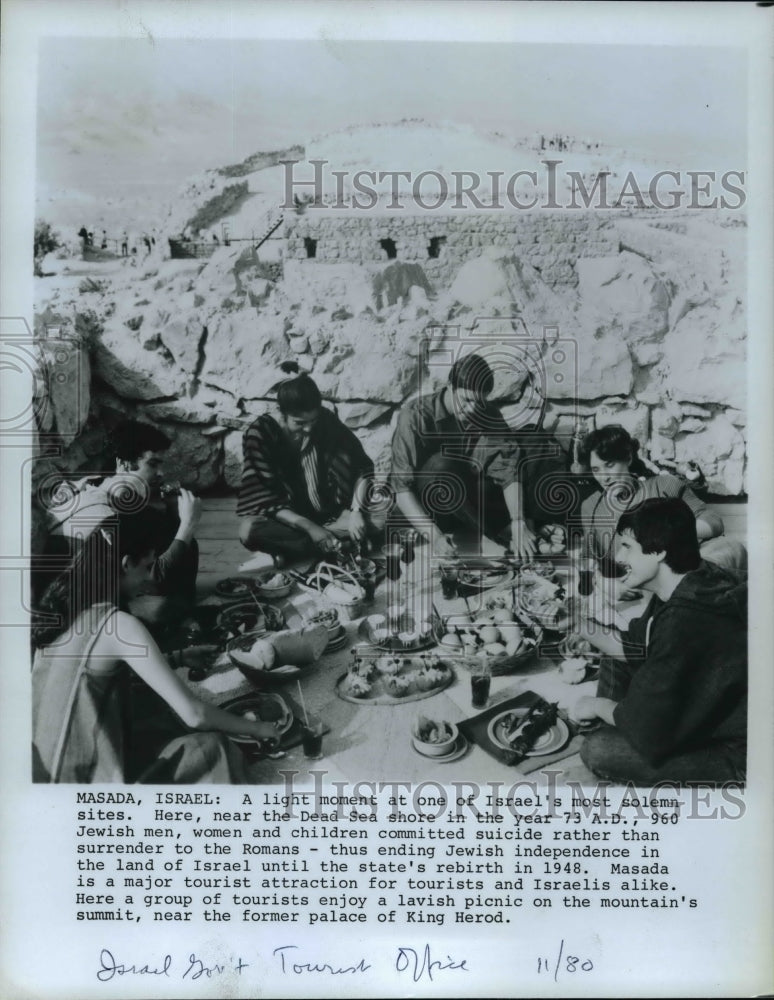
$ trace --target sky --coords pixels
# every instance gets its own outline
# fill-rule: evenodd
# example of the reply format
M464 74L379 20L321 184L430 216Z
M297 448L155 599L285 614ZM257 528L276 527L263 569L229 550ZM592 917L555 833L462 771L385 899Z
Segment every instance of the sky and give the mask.
M37 183L45 188L98 193L104 189L134 192L146 186L176 189L185 177L204 168L238 161L257 151L281 147L349 126L418 117L430 122L449 121L517 137L543 131L577 135L646 152L669 163L690 159L692 166L711 169L716 164L745 166L745 63L742 49L668 46L510 44L449 42L147 39L95 38L43 39L39 50Z

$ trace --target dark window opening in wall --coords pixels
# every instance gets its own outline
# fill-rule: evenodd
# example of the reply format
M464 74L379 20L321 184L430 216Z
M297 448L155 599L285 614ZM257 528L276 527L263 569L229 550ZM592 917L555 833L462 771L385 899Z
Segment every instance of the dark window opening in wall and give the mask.
M441 250L446 241L446 236L431 237L428 247L428 257L434 259L438 258L440 256Z
M386 252L388 259L395 259L397 256L397 248L394 240L390 239L383 239L379 241L382 249Z
M317 240L311 238L305 237L304 240L304 246L307 258L316 258Z

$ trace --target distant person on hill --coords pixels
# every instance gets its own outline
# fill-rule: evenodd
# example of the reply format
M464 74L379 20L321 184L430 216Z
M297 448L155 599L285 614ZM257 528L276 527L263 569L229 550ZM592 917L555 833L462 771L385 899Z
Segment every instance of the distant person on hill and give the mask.
M298 364L287 362L282 367L290 376L277 386L278 415L260 415L245 432L243 443L244 465L237 510L240 520L240 539L246 548L292 559L335 550L343 537L359 542L383 529L384 520L370 510L367 500L368 480L373 475L373 464L355 434L345 426L333 412L322 405L322 398L316 383L306 374L299 374Z
M121 238L121 252L122 256L128 256L128 232L124 231Z
M143 233L142 238L146 248L146 255L149 255L151 252L151 244L149 235L147 233Z
M107 249L108 244L107 233L105 229L103 229L102 232L101 245L101 249Z
M180 489L174 509L160 495L164 455L171 443L168 437L152 425L127 420L115 428L110 436L110 446L115 462L114 472L101 480L88 479L69 485L64 503L50 506L49 512L54 524L52 535L72 542L89 536L104 519L129 510L146 510L153 513L154 527L160 519L160 527L157 533L160 543L152 569L153 586L148 592L172 599L176 607L189 607L194 603L198 561L198 549L195 532L200 516L200 501L188 490Z

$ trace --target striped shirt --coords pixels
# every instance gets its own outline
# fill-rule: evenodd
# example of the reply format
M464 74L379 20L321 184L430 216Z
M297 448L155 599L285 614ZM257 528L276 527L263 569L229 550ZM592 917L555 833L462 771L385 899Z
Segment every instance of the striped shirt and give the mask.
M319 418L311 432L307 447L302 454L292 445L288 436L276 419L267 413L258 417L245 432L243 440L243 473L237 508L237 515L272 517L280 509L289 509L318 523L325 523L351 505L355 486L360 478L373 474L373 465L355 434L345 426L331 410L322 407Z

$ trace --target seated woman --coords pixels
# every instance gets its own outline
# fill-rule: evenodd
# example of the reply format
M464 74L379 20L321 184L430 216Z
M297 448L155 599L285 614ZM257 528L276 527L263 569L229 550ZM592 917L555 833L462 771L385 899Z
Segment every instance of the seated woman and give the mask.
M616 525L622 514L635 508L645 500L658 497L682 499L694 514L702 558L727 568L746 569L746 551L741 544L722 538L724 528L722 519L697 497L686 481L674 475L662 474L646 477L647 469L638 456L639 443L620 425L607 425L593 431L584 440L579 458L590 470L601 489L586 498L581 506L581 517L588 554L601 561L613 557Z
M242 778L241 753L221 737L220 732L276 742L276 724L245 719L197 699L170 667L146 627L123 607L151 578L155 555L146 517L140 513L104 521L83 544L70 569L50 585L43 599L31 634L35 651L32 674L33 708L33 780L43 782L239 782ZM140 741L131 716L131 671L146 684L179 719L175 732L165 732L154 746L146 731Z
M277 388L278 419L269 414L260 415L245 432L243 444L243 474L237 509L240 520L240 540L247 549L295 559L336 549L341 539L349 537L358 543L383 529L385 519L368 509L368 481L373 473L373 464L355 434L344 425L332 411L323 407L320 391L310 375L300 374L296 363L285 362L281 369L296 376L282 381Z

